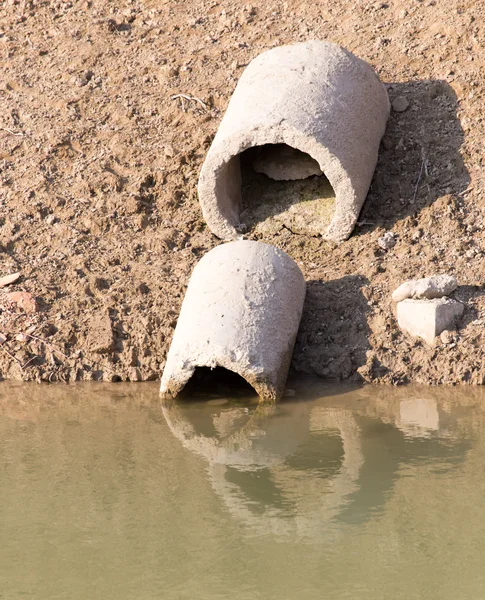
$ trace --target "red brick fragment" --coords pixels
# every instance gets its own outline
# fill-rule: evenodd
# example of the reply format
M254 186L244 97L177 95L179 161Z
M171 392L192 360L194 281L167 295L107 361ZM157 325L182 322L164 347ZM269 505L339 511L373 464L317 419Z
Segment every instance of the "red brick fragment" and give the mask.
M12 303L19 307L27 313L33 313L39 310L38 304L35 298L31 293L23 291L16 291L18 292L13 292L2 295L2 299L8 303Z

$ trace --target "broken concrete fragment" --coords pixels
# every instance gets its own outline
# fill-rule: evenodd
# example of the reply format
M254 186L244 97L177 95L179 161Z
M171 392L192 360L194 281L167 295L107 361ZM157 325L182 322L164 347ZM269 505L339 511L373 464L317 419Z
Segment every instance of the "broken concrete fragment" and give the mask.
M430 345L434 345L436 336L440 335L445 330L450 330L455 328L457 319L464 313L464 305L454 300L448 298L430 299L405 299L397 304L397 315L399 327L405 332L414 337L419 337L425 341Z
M267 145L262 148L252 164L254 170L258 173L262 173L274 180L280 181L297 180L305 179L311 176L322 175L322 172L317 161L307 154L283 144L284 145Z
M161 395L174 398L184 387L198 367L222 367L241 376L254 388L262 400L278 400L284 392L286 380L301 316L305 294L305 280L297 264L285 253L270 245L252 241L239 241L217 246L202 258L192 273L174 334L161 382Z
M0 278L0 288L1 288L16 282L20 277L20 272L4 276Z
M392 298L396 303L408 298L420 298L425 299L440 298L448 295L454 291L458 285L455 276L443 274L426 278L406 281L397 288L392 294Z
M371 66L335 44L321 41L310 41L271 49L256 57L243 72L202 168L198 185L199 198L205 220L213 233L223 240L237 239L242 207L240 154L249 149L269 145L285 145L304 153L317 162L335 192L335 207L328 229L319 233L336 242L344 241L352 231L369 188L377 160L379 145L384 132L390 109L387 92Z

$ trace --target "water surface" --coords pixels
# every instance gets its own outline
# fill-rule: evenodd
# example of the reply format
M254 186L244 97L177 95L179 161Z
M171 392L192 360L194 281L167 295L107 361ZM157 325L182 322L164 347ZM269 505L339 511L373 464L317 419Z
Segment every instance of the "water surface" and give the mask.
M352 388L300 381L293 384L297 395L272 409L258 407L253 398L204 397L162 406L158 399L158 384L88 384L44 387L5 383L0 386L0 599L5 600L30 599L108 600L263 599L482 599L485 595L485 396L481 389L467 388L376 387Z

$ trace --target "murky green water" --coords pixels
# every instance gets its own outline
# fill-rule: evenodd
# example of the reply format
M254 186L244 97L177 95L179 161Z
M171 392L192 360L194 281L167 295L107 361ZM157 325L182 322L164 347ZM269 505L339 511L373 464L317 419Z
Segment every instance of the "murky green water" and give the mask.
M299 382L296 396L271 410L262 410L245 402L185 402L163 408L158 402L157 385L88 385L58 387L0 384L0 599L138 600L369 599L483 599L485 593L485 394L481 389L377 388L356 389Z

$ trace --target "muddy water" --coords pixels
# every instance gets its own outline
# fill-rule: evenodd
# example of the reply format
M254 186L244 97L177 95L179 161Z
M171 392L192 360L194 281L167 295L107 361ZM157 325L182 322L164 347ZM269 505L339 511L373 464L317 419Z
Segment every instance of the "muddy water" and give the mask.
M132 600L255 599L480 599L485 593L485 395L481 389L377 388L353 389L300 381L295 383L296 396L272 409L259 409L250 398L205 397L204 401L187 400L164 408L158 403L157 384L38 387L2 383L0 392L0 599Z

